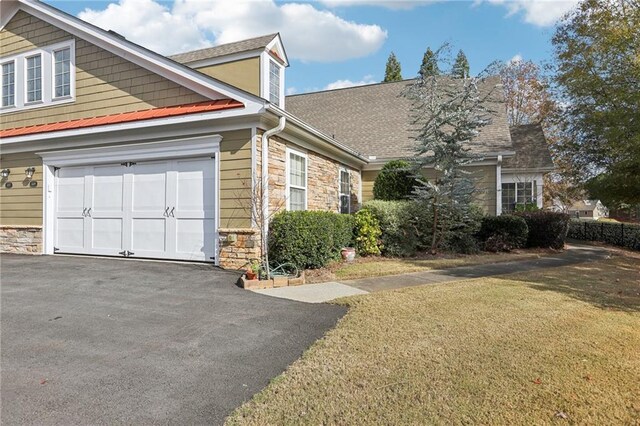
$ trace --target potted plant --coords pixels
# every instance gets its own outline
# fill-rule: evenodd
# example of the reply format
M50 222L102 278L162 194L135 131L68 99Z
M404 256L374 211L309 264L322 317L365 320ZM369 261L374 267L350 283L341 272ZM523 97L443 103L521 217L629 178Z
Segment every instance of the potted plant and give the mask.
M245 275L248 280L253 280L257 279L260 272L261 267L259 262L257 260L253 260L250 265L250 266L246 271Z
M341 250L342 259L348 262L352 262L355 258L356 252L355 248L351 247L346 247Z

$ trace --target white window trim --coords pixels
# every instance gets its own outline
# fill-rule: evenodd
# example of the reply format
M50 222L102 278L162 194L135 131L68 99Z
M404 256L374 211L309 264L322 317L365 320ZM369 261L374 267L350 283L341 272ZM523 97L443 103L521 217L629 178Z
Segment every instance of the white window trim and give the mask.
M341 202L342 196L346 195L348 198L348 204L347 202L348 209L347 214L351 214L351 175L350 170L345 167L340 167L338 177L338 212L342 214L341 207ZM345 195L342 191L342 174L343 172L347 173L349 181L349 190Z
M308 157L307 153L300 151L287 147L285 151L286 159L285 165L286 183L285 189L286 197L286 209L290 212L290 188L305 190L304 205L304 210L308 210ZM305 159L305 166L304 170L305 174L305 186L303 187L291 185L290 180L290 172L291 168L290 155L293 154L299 156Z
M285 66L278 61L275 60L267 50L264 50L260 56L260 72L261 76L260 81L260 93L262 98L268 101L269 97L270 66L270 62L274 62L279 68L280 83L279 88L280 94L278 107L284 109L285 107Z
M44 97L44 78L43 55L40 53L34 53L36 54L25 56L24 59L24 86L23 84L24 92L24 102L25 106L35 105L43 103ZM40 99L33 101L28 101L28 60L38 56L40 56L40 85L41 83L40 92Z
M543 191L544 187L543 176L540 172L540 174L531 173L533 174L518 175L516 174L504 174L501 176L500 199L500 204L502 207L502 184L511 183L528 183L532 185L532 195L535 194L536 196L536 204L538 208L543 208ZM535 181L536 187L534 191L533 187ZM516 201L517 199L517 184L516 186Z
M75 54L75 38L54 44L41 48L31 50L17 54L0 58L0 64L14 61L14 106L9 106L0 108L0 114L9 113L67 103L74 102L76 94L76 81L75 77L76 73ZM54 60L53 53L66 48L70 48L70 96L55 98L54 93L55 87ZM27 102L27 59L38 55L41 57L41 101Z
M17 90L16 92L17 84L17 67L16 62L17 62L14 58L10 59L6 59L2 58L4 59L0 59L0 113L6 111L15 111L16 107L17 97ZM2 91L4 86L2 67L7 64L13 62L13 91L14 101L12 105L1 106L2 98L4 94Z

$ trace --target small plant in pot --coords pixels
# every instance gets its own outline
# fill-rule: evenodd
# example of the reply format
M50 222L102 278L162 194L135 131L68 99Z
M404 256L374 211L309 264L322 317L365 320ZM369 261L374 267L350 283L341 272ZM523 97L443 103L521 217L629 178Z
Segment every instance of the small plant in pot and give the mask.
M355 248L351 247L344 247L346 248L342 248L341 253L342 259L348 262L352 262L355 258L356 252Z
M245 275L248 280L253 280L258 279L258 278L261 268L260 262L256 260L253 260L250 265L250 266L246 271Z

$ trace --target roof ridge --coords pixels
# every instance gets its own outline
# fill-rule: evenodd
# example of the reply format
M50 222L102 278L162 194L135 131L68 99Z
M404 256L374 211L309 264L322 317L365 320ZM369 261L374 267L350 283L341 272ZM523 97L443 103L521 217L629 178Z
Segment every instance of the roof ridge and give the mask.
M271 37L271 39L275 38L279 33L275 32L276 33L270 33L254 37L248 38L226 43L214 45L198 49L175 53L166 57L170 58L193 53L205 51L210 49L214 49L239 43L242 43L259 39L264 38Z
M416 78L412 78L410 79L404 79L400 81L386 82L379 82L353 86L332 89L320 90L310 92L288 95L287 94L286 98L301 96L339 91L346 90L363 88L375 86L396 84L401 83L405 83L411 81L416 80Z

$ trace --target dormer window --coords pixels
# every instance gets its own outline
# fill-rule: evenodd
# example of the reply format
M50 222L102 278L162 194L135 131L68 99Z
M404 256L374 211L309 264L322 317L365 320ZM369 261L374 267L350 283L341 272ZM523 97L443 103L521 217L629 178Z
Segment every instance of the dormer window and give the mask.
M271 59L269 62L269 101L276 105L280 105L280 68L282 68Z
M75 101L75 44L73 39L56 44L6 57L0 58L1 71L0 78L1 94L0 113L5 113L71 102Z

